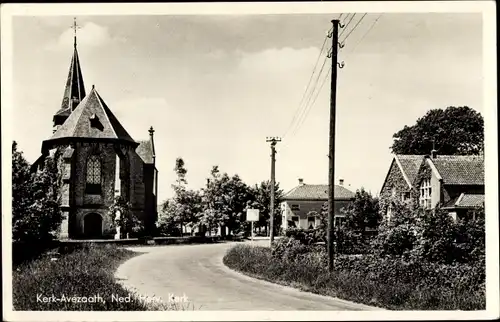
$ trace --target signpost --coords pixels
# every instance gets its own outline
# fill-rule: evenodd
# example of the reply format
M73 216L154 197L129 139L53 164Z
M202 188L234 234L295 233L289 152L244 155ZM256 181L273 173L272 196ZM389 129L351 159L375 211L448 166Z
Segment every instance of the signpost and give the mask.
M254 232L254 222L259 220L259 210L257 209L247 209L246 218L246 220L251 222L251 239L253 242Z

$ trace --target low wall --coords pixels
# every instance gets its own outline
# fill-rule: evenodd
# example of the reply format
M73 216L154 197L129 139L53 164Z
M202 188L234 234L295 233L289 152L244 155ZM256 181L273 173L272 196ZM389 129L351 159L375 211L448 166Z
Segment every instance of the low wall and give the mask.
M156 245L179 244L194 244L215 243L219 241L220 237L191 236L190 236L185 237L165 237L143 238L113 239L80 240L63 240L59 241L59 248L61 252L65 252L69 251L80 246L86 246L98 244L100 245L107 244L134 246L141 245Z

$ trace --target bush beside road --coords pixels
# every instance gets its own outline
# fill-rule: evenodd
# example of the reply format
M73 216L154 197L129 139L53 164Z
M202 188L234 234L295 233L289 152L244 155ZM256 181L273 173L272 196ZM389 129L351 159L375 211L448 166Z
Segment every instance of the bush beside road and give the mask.
M87 245L73 252L56 257L47 256L21 265L13 270L13 310L32 311L133 311L156 310L174 310L183 309L174 303L170 304L163 302L159 299L141 296L133 290L128 290L122 287L114 278L114 272L120 263L138 254L112 245Z
M485 287L484 262L448 265L415 260L377 258L373 255L363 255L359 256L345 255L336 258L334 273L328 273L326 252L319 246L308 246L292 241L293 245L282 246L288 240L284 238L271 248L246 245L237 245L229 250L222 261L230 268L253 277L315 293L394 310L485 310Z

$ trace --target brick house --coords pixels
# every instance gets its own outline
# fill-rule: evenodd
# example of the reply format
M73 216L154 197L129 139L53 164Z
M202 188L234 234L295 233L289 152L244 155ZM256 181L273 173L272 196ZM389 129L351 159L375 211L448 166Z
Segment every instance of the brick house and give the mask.
M392 163L381 190L380 199L385 208L387 217L391 218L391 209L388 201L390 197L395 197L413 204L429 209L433 209L438 206L447 210L455 219L464 216L468 211L484 205L484 156L437 155L435 150L429 155L396 155L393 159Z
M397 198L404 202L413 202L417 197L417 191L414 187L414 182L416 179L421 166L424 161L424 155L395 155L392 161L380 192L379 198L381 206L387 217L391 218L391 208L389 205L389 198Z
M321 211L322 207L328 200L328 185L318 185L304 184L303 179L299 179L299 185L285 194L281 203L282 223L282 229L287 229L293 227L308 229L317 227L320 223L318 215ZM335 197L334 204L334 224L338 225L346 215L341 214L341 209L347 206L354 198L355 194L343 186L343 180L341 179L338 185L334 185L334 193Z
M94 87L86 95L75 38L74 49L61 107L53 116L53 135L42 143L42 154L32 166L33 172L43 167L45 157L58 152L58 168L62 177L60 196L61 202L60 206L64 216L60 229L60 238L81 239L114 238L114 217L108 214L109 206L113 204L115 196L121 196L130 203L132 212L142 221L147 233L152 233L157 217L157 194L158 172L155 165L154 130L150 127L148 140L136 141L128 134Z

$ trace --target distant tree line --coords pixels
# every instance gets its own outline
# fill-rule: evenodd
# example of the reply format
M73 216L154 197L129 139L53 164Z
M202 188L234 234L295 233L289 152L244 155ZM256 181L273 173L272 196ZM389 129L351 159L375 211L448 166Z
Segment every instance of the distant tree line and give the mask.
M177 177L175 182L172 186L174 192L174 196L162 203L157 224L159 234L168 235L194 234L195 232L210 235L219 229L223 236L226 232L231 235L237 234L250 235L250 223L246 221L246 209L259 209L260 219L254 226L268 233L270 214L269 210L271 186L269 181L264 181L257 185L253 186L246 184L237 174L231 175L221 172L218 166L213 166L207 179L205 187L198 190L189 189L186 177L187 171L183 158L177 158L174 169ZM274 228L277 233L279 228L281 219L279 205L284 195L277 182L274 187L275 191Z

